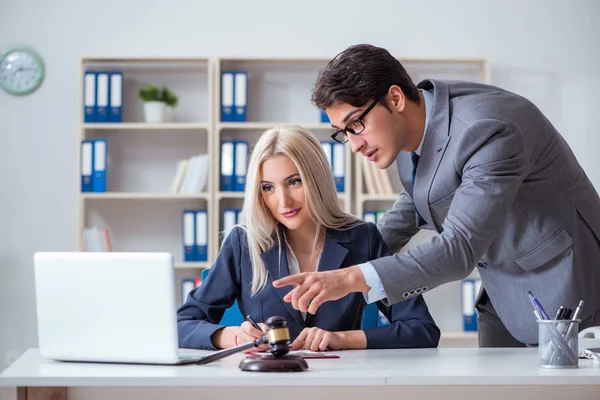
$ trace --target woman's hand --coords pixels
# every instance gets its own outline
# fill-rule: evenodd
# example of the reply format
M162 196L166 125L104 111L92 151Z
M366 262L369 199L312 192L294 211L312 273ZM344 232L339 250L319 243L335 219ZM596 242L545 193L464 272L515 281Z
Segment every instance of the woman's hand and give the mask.
M241 326L237 330L235 336L235 345L239 345L253 341L266 335L267 328L267 324L262 323L257 324L261 327L262 331L257 329L248 321L244 321ZM249 351L266 351L270 348L267 344L263 344L258 347L251 348Z
M315 351L336 350L340 350L343 346L343 332L332 332L321 329L317 327L311 327L309 328L304 328L291 345L293 350L297 350L301 349Z

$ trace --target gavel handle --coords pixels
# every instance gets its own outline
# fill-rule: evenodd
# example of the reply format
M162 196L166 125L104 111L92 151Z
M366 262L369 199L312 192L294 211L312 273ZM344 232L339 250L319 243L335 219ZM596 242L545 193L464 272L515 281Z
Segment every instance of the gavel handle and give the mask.
M201 358L196 364L206 364L226 357L233 354L255 347L257 347L268 342L267 336L263 336L263 337L247 343L234 347L221 350L208 355Z

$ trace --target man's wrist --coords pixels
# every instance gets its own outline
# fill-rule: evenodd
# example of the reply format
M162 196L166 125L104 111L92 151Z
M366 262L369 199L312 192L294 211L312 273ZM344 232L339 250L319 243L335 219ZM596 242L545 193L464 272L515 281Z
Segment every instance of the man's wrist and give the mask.
M353 266L346 269L345 283L348 288L350 288L350 292L369 292L370 288L367 284L364 276L358 264Z

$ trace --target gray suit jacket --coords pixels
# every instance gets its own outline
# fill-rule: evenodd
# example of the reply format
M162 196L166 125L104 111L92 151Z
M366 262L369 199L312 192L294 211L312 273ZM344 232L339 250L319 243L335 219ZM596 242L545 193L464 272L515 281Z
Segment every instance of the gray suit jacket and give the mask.
M401 152L397 160L398 171L405 189L393 206L380 221L379 228L386 242L396 254L420 228L435 229L439 234L426 243L403 253L371 261L381 279L390 304L407 299L447 282L466 278L477 265L485 289L497 313L510 333L522 343L535 344L538 340L538 329L527 291L533 291L552 318L561 304L574 309L580 300L585 301L581 319L585 319L600 307L600 198L565 141L537 107L524 98L496 87L469 82L425 80L417 86L434 93L433 108L423 145L413 191L410 153ZM417 226L415 205L426 222L426 226Z

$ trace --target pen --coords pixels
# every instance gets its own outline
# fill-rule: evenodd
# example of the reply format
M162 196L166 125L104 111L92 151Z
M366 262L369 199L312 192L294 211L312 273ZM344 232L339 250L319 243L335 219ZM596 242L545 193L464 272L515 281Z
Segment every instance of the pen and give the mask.
M314 315L310 313L307 312L306 314L305 323L307 327L311 327L313 322Z
M564 311L564 307L562 306L560 306L558 310L554 319L555 320L560 320L562 315L563 315Z
M253 326L255 328L259 330L260 331L262 331L261 327L254 321L250 315L247 315L246 318Z
M548 320L549 318L548 316L541 305L537 299L532 293L530 290L528 293L531 301L534 306L534 307L539 313L542 318L540 319Z
M582 307L584 303L583 300L581 300L575 310L573 314L572 320L577 320L581 311ZM573 321L572 323L570 323L565 333L564 338L568 339L575 324Z

